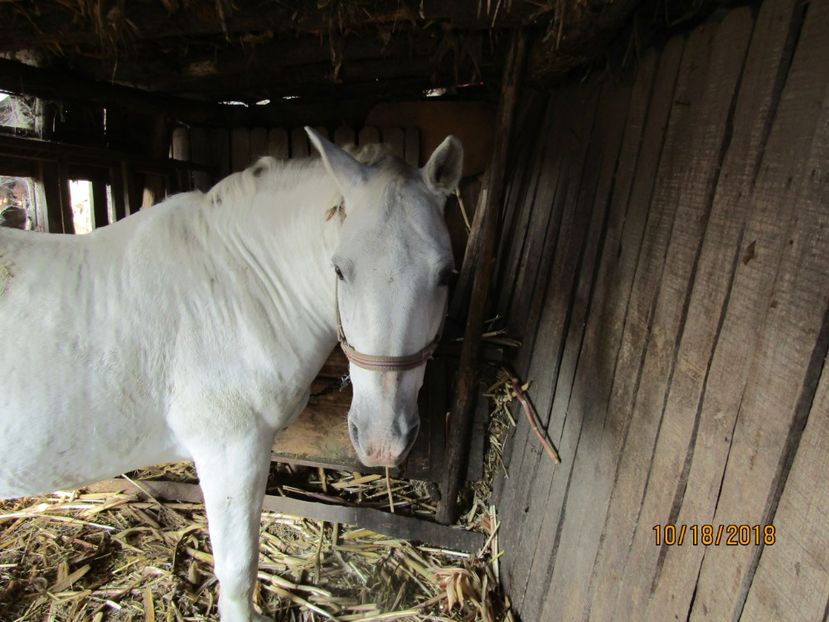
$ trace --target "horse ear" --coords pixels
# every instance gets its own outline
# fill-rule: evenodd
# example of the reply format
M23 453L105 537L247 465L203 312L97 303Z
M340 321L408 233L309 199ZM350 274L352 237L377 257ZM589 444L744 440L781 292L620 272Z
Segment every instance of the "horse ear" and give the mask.
M312 144L320 154L326 169L333 178L343 195L347 195L350 189L358 184L366 181L367 176L366 167L340 148L322 136L313 129L306 126L305 129Z
M428 187L435 192L445 196L455 192L461 177L463 168L463 148L461 142L455 137L450 135L437 147L422 170L423 177Z

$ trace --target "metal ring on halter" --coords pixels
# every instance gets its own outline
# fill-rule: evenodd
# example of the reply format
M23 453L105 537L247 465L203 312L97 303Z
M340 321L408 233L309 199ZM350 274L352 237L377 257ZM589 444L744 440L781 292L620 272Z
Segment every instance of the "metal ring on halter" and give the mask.
M349 361L360 367L368 370L381 372L390 371L403 371L413 369L426 363L432 356L439 344L442 335L446 314L445 306L440 327L434 340L418 352L410 355L398 356L386 356L365 354L358 351L349 344L345 336L341 320L338 291L338 279L335 283L335 296L337 335L340 346Z

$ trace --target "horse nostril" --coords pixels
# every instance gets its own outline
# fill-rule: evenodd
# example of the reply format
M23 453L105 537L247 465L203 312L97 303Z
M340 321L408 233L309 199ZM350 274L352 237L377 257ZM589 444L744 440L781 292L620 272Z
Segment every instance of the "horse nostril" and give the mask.
M357 426L349 420L348 424L348 428L350 436L351 436L352 442L356 447L360 447L359 442L359 435Z

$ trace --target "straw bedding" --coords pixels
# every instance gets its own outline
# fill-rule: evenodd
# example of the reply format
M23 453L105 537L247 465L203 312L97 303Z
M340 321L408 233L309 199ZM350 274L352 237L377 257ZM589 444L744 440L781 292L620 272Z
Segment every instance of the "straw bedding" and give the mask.
M82 490L0 502L0 620L40 621L131 620L158 621L215 620L218 585L213 575L205 512L201 504L160 501L138 493L99 493ZM489 499L492 477L500 467L500 448L510 424L508 389L501 383L489 391L496 409L491 420L484 479L469 490L468 511L462 519L466 526L490 535L482 551L475 555L433 549L350 526L324 523L273 513L262 514L260 546L260 571L254 600L262 612L276 620L305 621L318 620L365 621L406 620L500 621L513 619L499 586L497 520ZM268 486L271 493L328 499L338 498L347 503L388 508L392 502L396 512L427 517L436 510L425 483L314 469L284 469L273 479L284 483ZM133 473L132 478L196 481L191 464L183 463Z

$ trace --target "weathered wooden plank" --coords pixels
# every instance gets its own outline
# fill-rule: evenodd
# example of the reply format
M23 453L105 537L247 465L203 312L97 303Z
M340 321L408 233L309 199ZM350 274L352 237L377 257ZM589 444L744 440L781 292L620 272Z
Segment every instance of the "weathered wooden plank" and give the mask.
M291 150L291 158L296 159L308 157L310 154L310 146L306 132L302 126L291 130L290 138Z
M544 235L548 227L548 221L553 218L552 202L561 164L559 144L562 139L561 125L551 123L552 119L565 116L559 113L566 99L552 95L547 103L542 132L543 138L533 150L535 158L529 162L525 190L516 189L516 200L521 200L521 221L516 230L521 240L514 245L515 251L501 285L508 288L515 281L519 282L515 287L515 297L510 301L510 308L521 308L514 299L521 295L524 300L529 300L530 293L525 290L534 286L534 281L527 273L531 268L528 247L540 248L544 242L532 239ZM511 526L499 535L503 550L509 555L511 537L520 538L519 529L512 527L513 514L517 515L516 488L508 484L506 474L500 473L494 485L499 504L502 508L501 520ZM515 431L506 441L503 458L505 467L510 471L512 462L520 463L520 458L513 455L522 453L525 447L516 440ZM524 326L519 334L509 327L508 332L513 336L522 337L524 333L531 334L533 328ZM518 375L523 377L527 369L516 369ZM509 323L511 316L509 310L503 311ZM507 586L511 578L508 573L504 576ZM530 346L523 344L522 350ZM522 307L521 312L527 313Z
M781 108L787 104L787 95L796 96L795 79L804 74L825 87L817 99L804 98L802 112L816 121L809 151L802 142L799 147L808 155L804 170L798 172L800 189L795 201L789 204L786 216L747 230L746 248L753 243L755 252L778 251L775 282L765 305L767 309L760 338L736 418L731 445L712 522L716 524L769 524L778 503L781 486L791 466L790 454L797 449L827 351L827 293L829 289L829 186L825 181L829 156L829 83L826 78L829 61L829 3L823 2L809 6ZM742 611L762 549L755 546L709 547L702 562L690 620L736 618ZM770 141L767 150L782 146L788 152L794 136L788 136L784 146ZM750 260L736 275L750 275L756 262ZM814 485L826 485L825 478Z
M653 190L653 182L660 159L666 126L672 105L684 41L678 37L669 41L661 57L652 51L643 58L634 87L625 136L617 172L617 184L612 195L605 241L575 377L568 402L554 401L549 430L552 438L558 440L560 453L566 458L551 474L547 490L541 493L545 503L540 531L539 550L535 555L526 607L540 608L538 594L548 588L560 540L561 515L568 498L571 474L585 419L592 419L592 426L600 426L606 412L613 372L613 360L619 348L629 296Z
M260 127L256 127L250 130L250 161L251 163L263 156L268 155L269 140L268 129Z
M688 39L680 67L669 125L660 159L643 239L636 265L622 331L621 341L612 376L600 381L611 385L610 398L606 411L584 412L581 435L571 474L565 510L559 523L560 539L550 584L550 594L542 611L552 609L554 602L565 619L582 619L589 604L588 597L592 568L601 538L614 537L612 533L602 535L608 526L605 519L633 413L635 397L640 382L660 284L664 275L666 253L673 228L683 180L683 168L690 165L692 155L686 147L693 133L695 120L693 114L699 104L706 77L710 51L717 28L710 23L697 28Z
M806 621L825 619L826 604L829 600L829 535L826 528L826 521L829 514L829 486L825 486L829 465L829 365L824 363L822 375L791 470L786 481L781 500L773 517L774 533L774 544L764 546L741 618L748 620Z
M682 485L685 460L692 438L699 401L704 390L723 307L729 294L738 258L737 253L749 203L740 199L750 193L755 155L761 146L771 110L792 8L793 2L767 3L761 8L741 81L733 119L733 132L719 178L694 280L694 287L688 304L687 321L682 334L652 461L648 482L634 536L629 548L609 552L615 543L609 539L600 551L594 572L590 616L598 620L611 618L623 603L633 617L642 617L661 558L660 548L654 545L653 525L672 523L675 519L674 501Z
M604 244L611 196L632 96L631 79L622 83L609 81L603 85L599 97L599 105L581 178L573 218L562 220L556 252L562 257L551 274L543 318L539 326L534 355L528 378L538 379L533 396L537 407L544 407L539 416L548 433L552 431L555 444L559 442L575 371L581 354L584 332L591 306L597 266ZM540 531L546 514L538 504L547 503L551 480L560 468L538 449L535 439L530 437L525 455L528 459L528 473L532 473L527 505L531 508L522 529L522 541L517 556L522 562L514 571L516 585L524 584L522 610L528 616L539 611L547 592L546 582L533 580L541 573L534 568L545 569L555 538L547 537ZM652 83L654 63L651 59L643 77L643 82Z
M746 9L731 12L719 26L710 48L704 83L699 85L699 95L689 101L690 129L679 148L693 156L687 161L675 159L674 170L679 182L665 199L677 204L675 216L670 230L664 265L654 285L657 292L643 350L644 354L617 468L600 547L594 562L592 591L595 595L592 615L600 619L609 619L619 613L613 598L607 606L603 600L617 591L621 581L615 571L630 557L635 559L641 551L629 548L639 521L645 487L651 475L652 459L656 438L663 421L666 392L673 374L677 347L687 320L686 305L698 263L702 237L709 217L727 135L734 108L734 100L753 23L750 12ZM643 603L632 600L628 588L620 591L620 598L629 612L635 617ZM643 554L654 548L652 542L643 542ZM631 577L629 582L637 581L640 577Z
M765 430L745 414L745 399L756 403L747 381L760 375L764 365L753 366L754 354L761 351L760 360L774 362L776 353L759 350L771 335L781 339L787 335L763 327L772 299L778 304L773 288L787 242L797 238L788 230L792 221L803 222L794 206L803 181L810 175L809 154L819 116L816 109L825 95L827 72L815 71L815 55L824 63L827 44L825 2L810 6L802 32L796 32L792 40L799 41L762 156L752 195L746 198L750 205L750 218L743 236L734 282L710 367L705 393L700 407L695 447L704 448L689 455L688 474L676 519L679 524L718 523L721 518L732 518L740 523L764 521L763 509L770 493L766 469L776 469L780 449L777 441L766 445ZM697 617L702 603L715 605L722 615L721 603L731 602L725 609L735 610L750 562L728 553L736 547L685 547L666 548L663 564L653 584L653 594L647 616L653 620L675 615L687 618L693 606ZM772 396L769 391L781 389L776 381L767 385L768 404L781 406L772 413L760 408L761 418L770 417L768 433L777 433L791 421L792 413L782 405L792 388ZM744 494L734 491L736 473L744 477L738 485L745 490L744 505L727 517L719 507L728 498L728 513L735 509L731 502ZM799 363L791 360L777 360L782 366L775 371L799 387L803 378L792 379ZM803 331L791 343L779 342L783 350L807 341L809 331ZM755 429L736 427L739 419L748 419ZM707 566L704 578L700 573L706 558L719 563ZM756 462L759 470L746 469L745 459ZM757 434L750 443L746 447L744 433ZM815 311L806 312L799 321L807 321ZM792 278L791 273L780 272L783 280ZM795 353L786 352L781 359Z
M268 141L268 154L278 160L285 160L289 159L290 153L290 141L287 132L281 128L273 128L269 130Z
M415 518L383 512L372 508L331 505L323 503L305 501L282 496L266 495L263 504L263 511L287 514L312 520L354 525L396 538L402 538L450 550L476 553L486 542L483 534L437 524ZM134 492L160 499L193 503L203 503L201 488L196 484L165 481L141 481L133 482L121 479L100 481L85 488L92 492Z
M524 287L531 287L530 291L517 290L524 307L525 325L522 337L523 345L516 358L515 367L519 376L532 382L536 379L528 375L536 346L554 358L558 357L558 344L553 345L554 353L548 351L548 344L539 342L537 338L538 328L545 315L544 310L551 277L562 261L559 243L559 234L562 224L572 222L590 138L596 115L596 106L599 99L598 89L591 84L584 84L566 89L556 96L563 98L562 117L571 120L557 132L558 140L548 149L555 167L550 176L542 178L536 198L541 206L549 205L546 210L549 215L542 235L537 235L530 239L527 248L528 272L534 272L532 280L526 277ZM526 555L521 538L522 528L528 514L525 510L531 501L527 496L532 484L532 478L526 468L531 459L537 457L538 446L532 437L525 419L519 416L519 424L514 435L512 456L508 467L509 473L523 473L526 477L518 478L506 487L502 502L513 510L511 517L502 516L502 522L509 521L510 526L501 536L503 548L519 562L517 569L529 560L519 560L522 554ZM545 403L540 405L533 392L534 405L546 414L549 405ZM507 580L512 581L511 573L507 573Z
M517 265L520 259L520 252L528 233L528 224L533 204L532 197L540 177L539 173L552 121L550 115L554 98L532 92L522 102L522 109L518 111L521 122L516 140L517 150L510 174L510 183L507 194L501 226L502 231L496 269L498 287L495 311L507 317L515 287Z
M230 133L230 148L231 168L233 172L241 171L248 167L251 162L251 152L250 131L246 128L233 128Z

